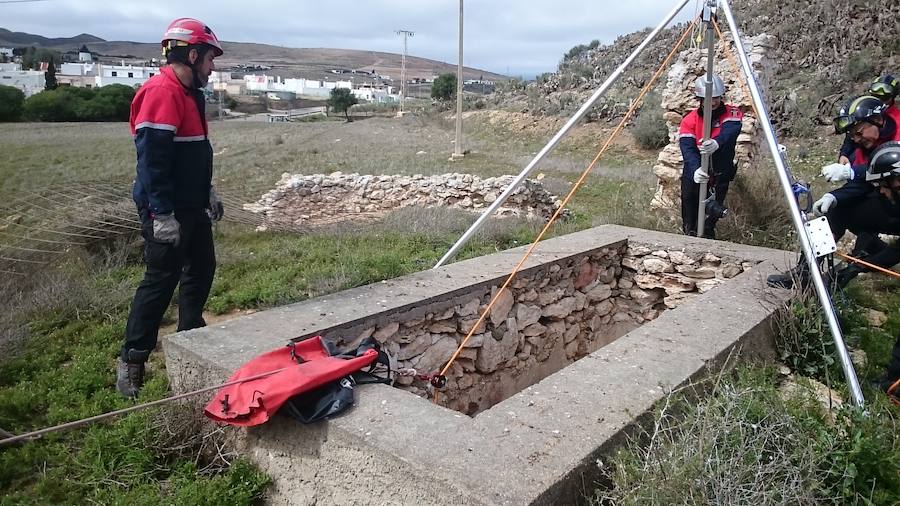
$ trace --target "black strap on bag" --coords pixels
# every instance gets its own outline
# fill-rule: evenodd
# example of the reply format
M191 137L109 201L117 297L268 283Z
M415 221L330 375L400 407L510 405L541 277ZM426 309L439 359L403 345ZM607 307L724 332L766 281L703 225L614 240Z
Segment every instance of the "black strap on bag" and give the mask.
M360 356L370 349L378 351L378 357L367 370L355 372L336 381L290 398L279 411L305 424L310 424L341 413L354 404L354 389L355 385L378 383L391 384L390 358L380 347L377 341L372 338L366 338L354 351L347 353L339 353L331 342L322 340L330 355L335 357L352 358ZM375 371L379 364L387 367L387 376L376 375Z

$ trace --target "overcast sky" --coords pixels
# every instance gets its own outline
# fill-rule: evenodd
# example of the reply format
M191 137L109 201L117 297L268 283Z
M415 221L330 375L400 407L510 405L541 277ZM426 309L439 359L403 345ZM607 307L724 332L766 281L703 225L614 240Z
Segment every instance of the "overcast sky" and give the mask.
M292 47L320 47L402 52L402 39L394 33L400 28L416 32L409 42L409 54L452 63L457 60L458 0L352 0L334 1L312 0L215 1L211 0L58 0L20 1L0 0L0 28L52 37L68 37L87 32L107 40L158 41L168 22L177 17L195 17L207 23L221 40L264 43ZM595 39L608 44L617 36L657 24L678 2L671 0L465 0L465 65L505 74L530 76L555 69L563 54L576 44L586 44ZM690 2L675 21L691 19L696 2Z

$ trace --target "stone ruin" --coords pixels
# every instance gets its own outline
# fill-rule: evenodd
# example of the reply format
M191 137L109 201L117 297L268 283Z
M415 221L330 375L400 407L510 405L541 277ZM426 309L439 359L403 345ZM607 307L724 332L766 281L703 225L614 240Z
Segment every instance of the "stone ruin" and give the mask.
M708 252L686 252L682 249L654 249L637 244L620 243L539 271L520 274L502 294L447 373L448 385L440 400L441 405L471 415L478 413L569 364L597 350L647 322L654 320L665 310L677 307L694 294L704 293L750 268L752 263L721 258ZM443 310L398 319L384 326L372 326L362 331L353 343L373 335L395 359L399 368L427 374L439 370L473 327L497 290L496 285L488 292L467 295ZM394 385L423 397L430 395L429 382L402 375Z
M408 207L428 207L449 208L477 212L493 203L515 178L510 175L483 179L475 175L455 173L429 176L420 175L364 175L336 172L329 175L304 175L284 173L276 188L263 195L258 202L244 205L244 209L263 216L262 230L269 228L300 228L351 219L375 218L397 209ZM547 220L559 207L561 202L537 181L525 179L494 215L500 217L517 216L532 219Z
M651 202L651 207L661 211L675 221L680 221L680 180L683 169L683 162L679 146L678 131L681 120L689 111L698 107L698 101L693 92L694 81L706 72L706 48L691 48L681 52L669 71L667 83L662 95L661 105L665 110L664 116L669 132L670 143L660 152L654 171L658 178L657 190ZM725 102L740 106L744 113L744 120L736 148L737 176L757 168L759 157L766 156L763 133L753 110L752 100L741 68L734 68L739 62L732 48L733 40L729 33L724 40L719 40L716 47L716 72L726 84ZM761 90L764 96L769 88L769 79L775 72L774 52L776 48L775 38L769 35L762 34L746 39L745 46ZM726 52L732 54L734 58L727 57Z

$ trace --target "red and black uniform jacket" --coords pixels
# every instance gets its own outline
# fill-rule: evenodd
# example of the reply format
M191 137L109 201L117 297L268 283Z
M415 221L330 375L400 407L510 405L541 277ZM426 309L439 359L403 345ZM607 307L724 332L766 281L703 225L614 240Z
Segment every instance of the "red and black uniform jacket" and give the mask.
M732 181L736 172L736 166L734 162L736 141L741 129L743 113L737 106L723 104L713 111L711 138L716 140L720 148L712 154L710 175ZM693 110L682 120L679 130L679 143L684 163L683 177L691 178L695 170L701 166L701 155L699 151L699 146L703 139L703 120L701 107Z
M864 198L875 189L875 185L865 180L871 154L877 147L886 142L893 141L900 141L900 111L895 107L889 107L884 115L884 124L879 131L879 139L871 149L866 149L858 145L850 157L851 165L854 175L853 179L840 188L829 192L844 206L849 202Z
M205 100L201 90L187 88L182 85L171 67L163 67L160 74L149 79L137 92L131 105L130 126L135 141L137 157L136 172L137 176L133 189L133 198L139 210L147 210L153 214L166 214L178 209L202 209L208 207L213 163L212 147L208 139L208 129L205 117Z

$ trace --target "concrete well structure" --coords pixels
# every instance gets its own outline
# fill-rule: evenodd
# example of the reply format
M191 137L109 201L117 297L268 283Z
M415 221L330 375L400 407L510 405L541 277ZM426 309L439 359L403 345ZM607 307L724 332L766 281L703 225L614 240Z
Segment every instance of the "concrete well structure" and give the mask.
M765 276L786 267L792 256L786 252L608 225L544 241L528 261L502 304L477 332L480 340L448 373L449 383L435 405L424 384L406 381L396 386L365 385L358 388L356 405L344 415L307 427L281 415L254 429L228 429L236 449L257 463L273 478L272 504L571 504L581 502L600 476L598 461L624 441L668 391L717 371L729 360L772 357L771 319L783 301L765 287ZM525 250L518 248L258 313L218 325L167 336L165 343L167 369L174 391L182 392L224 382L241 363L290 341L319 334L346 346L372 334L405 366L429 373L443 365Z

